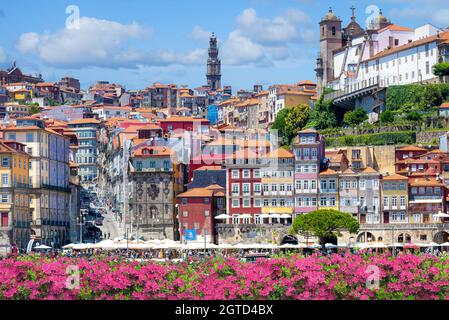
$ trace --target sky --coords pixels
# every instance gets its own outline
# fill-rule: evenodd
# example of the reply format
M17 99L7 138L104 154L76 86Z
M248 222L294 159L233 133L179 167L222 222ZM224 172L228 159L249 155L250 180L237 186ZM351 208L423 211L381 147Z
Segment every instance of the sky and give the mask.
M381 8L384 15L394 23L413 28L429 23L445 28L449 26L449 13L448 0L314 0L229 0L225 1L193 0L26 0L18 1L0 0L0 68L7 68L14 60L24 73L34 74L41 73L46 81L57 81L64 76L72 76L80 79L82 87L87 88L99 79L122 84L129 90L143 89L155 82L173 83L194 88L206 83L205 76L209 36L213 31L217 35L222 63L222 85L232 85L235 92L240 89L251 89L254 84L261 84L265 87L275 83L294 83L306 79L315 80L315 63L319 48L319 22L331 6L335 14L341 17L344 27L349 21L352 4L356 7L357 20L363 27Z

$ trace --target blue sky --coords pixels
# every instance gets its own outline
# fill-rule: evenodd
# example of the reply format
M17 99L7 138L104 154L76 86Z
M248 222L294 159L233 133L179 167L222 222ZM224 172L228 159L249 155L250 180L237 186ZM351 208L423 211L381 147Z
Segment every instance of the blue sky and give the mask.
M143 88L157 81L167 83L185 84L194 87L205 84L205 67L209 34L213 31L218 35L222 64L223 84L232 85L235 91L242 88L251 88L253 84L293 83L303 79L315 80L314 67L319 45L318 32L318 22L326 13L329 6L344 20L343 25L347 24L351 13L349 7L356 5L358 21L362 26L378 7L395 23L414 28L425 23L431 23L439 27L449 27L449 11L446 0L380 0L376 1L280 0L232 0L215 2L208 0L70 0L23 0L19 1L0 1L0 66L5 67L15 60L25 73L42 73L46 80L55 81L67 75L79 78L84 88L97 80L105 80L121 83L130 89ZM73 4L80 10L79 24L73 22L73 10L66 14L66 8Z

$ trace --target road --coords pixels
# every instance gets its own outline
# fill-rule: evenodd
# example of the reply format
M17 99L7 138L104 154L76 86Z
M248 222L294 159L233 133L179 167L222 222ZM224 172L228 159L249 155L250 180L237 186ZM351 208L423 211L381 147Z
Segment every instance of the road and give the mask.
M104 219L103 224L100 228L103 234L106 233L106 234L110 233L110 239L113 239L119 237L123 237L124 233L123 228L121 228L119 224L120 223L115 220L115 215L112 211L108 211L108 213L104 215Z

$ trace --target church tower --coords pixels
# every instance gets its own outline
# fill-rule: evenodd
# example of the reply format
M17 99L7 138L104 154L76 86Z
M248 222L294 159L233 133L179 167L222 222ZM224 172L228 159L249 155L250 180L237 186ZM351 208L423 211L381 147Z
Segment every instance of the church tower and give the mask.
M342 29L341 25L342 21L333 13L332 8L329 8L329 12L322 19L319 24L320 26L320 53L317 62L317 68L315 69L317 76L317 86L318 94L322 93L328 82L334 80L333 51L342 48L343 44Z
M221 88L221 61L218 57L219 52L217 44L217 38L213 32L210 40L210 44L208 52L207 72L206 76L208 85L212 90L216 90Z

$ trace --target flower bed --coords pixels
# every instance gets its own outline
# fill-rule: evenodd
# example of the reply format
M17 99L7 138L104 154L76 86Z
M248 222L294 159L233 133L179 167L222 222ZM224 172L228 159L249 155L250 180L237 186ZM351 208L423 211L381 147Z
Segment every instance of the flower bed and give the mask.
M254 263L243 263L235 259L225 259L215 258L205 261L194 261L175 264L167 264L128 262L102 258L91 260L63 258L53 259L37 257L28 257L15 259L4 259L0 261L0 299L174 299L264 299L320 299L324 300L341 299L449 299L449 261L447 257L423 256L404 254L394 258L386 254L382 255L319 256L315 255L308 257L294 256L261 261ZM79 286L72 289L69 286L67 267L79 268ZM375 280L378 273L378 284L366 280Z

